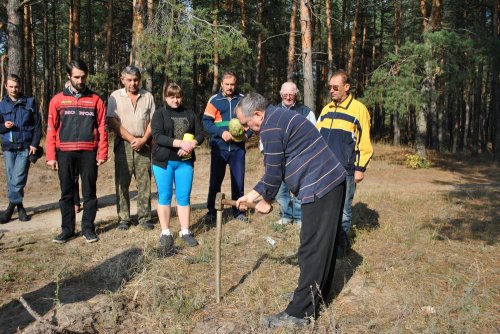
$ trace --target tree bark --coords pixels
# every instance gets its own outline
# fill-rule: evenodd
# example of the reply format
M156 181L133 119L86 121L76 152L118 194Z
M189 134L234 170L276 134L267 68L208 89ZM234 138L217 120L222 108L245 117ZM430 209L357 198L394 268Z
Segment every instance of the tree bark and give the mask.
M150 92L154 91L153 90L153 70L152 66L149 62L145 67L146 76L145 80L146 84L146 89ZM147 18L148 26L152 24L154 16L154 0L147 0Z
M86 10L87 8L87 18L89 22L87 29L88 29L87 42L88 61L89 74L93 74L95 73L94 68L94 31L93 29L94 25L93 10L93 6L95 6L95 2L94 4L93 1L88 0Z
M356 0L355 17L354 15L353 27L351 33L350 45L349 52L349 58L348 62L347 71L348 75L351 76L355 54L356 40L356 35L359 17L360 4L360 0Z
M240 3L241 21L241 27L242 33L245 33L246 31L246 15L245 2L244 0L240 0L239 3ZM296 0L292 0L294 1Z
M218 0L213 0L212 3L213 14L214 38L213 71L213 75L212 94L218 93L219 85L219 62L218 43L219 43L217 34L218 22L218 13L217 15L218 7Z
M23 40L22 36L23 28L22 1L16 0L8 0L6 9L7 11L7 18L8 22L7 27L8 49L7 53L8 55L7 74L16 74L22 78L25 76L23 62L24 64L23 51Z
M23 7L24 21L23 33L24 51L24 60L25 76L20 78L24 81L23 92L27 95L31 96L33 94L32 89L32 59L31 36L30 11L30 7L29 3L24 3Z
M490 112L494 114L495 120L495 126L493 130L493 154L496 161L500 161L500 60L498 56L493 59L491 79L491 89ZM500 7L500 0L495 0L494 5L494 10L493 37L498 39L500 36L500 21L499 17Z
M310 107L314 107L314 89L313 82L312 59L312 45L311 22L311 11L306 0L300 0L301 29L302 36L301 40L302 44L302 57L304 77L303 80L304 80L303 84L304 104Z
M292 0L292 10L290 20L290 33L289 37L288 56L287 77L287 81L293 81L294 77L293 72L294 74L295 51L296 26L297 10L297 0Z
M104 56L104 63L103 67L104 71L107 75L109 81L111 78L111 74L110 70L111 62L112 42L113 20L113 0L108 0L107 7L107 17L105 29L106 35L106 40Z
M427 29L427 25L428 21L427 17L426 0L419 0L420 4L420 10L422 17L422 32L425 32Z
M262 46L263 36L262 29L259 29L257 34L256 49L255 78L255 87L258 92L263 93L263 82L262 78L263 66L263 55ZM264 9L264 0L259 0L257 8L257 22L263 26L262 18Z
M325 0L325 14L326 18L327 48L327 64L328 72L327 77L329 81L334 69L334 64L333 41L332 31L331 14L331 5L330 0Z
M42 117L42 129L45 129L47 122L48 101L50 101L52 84L50 78L50 74L52 70L52 65L49 58L49 21L48 17L49 13L49 8L48 4L49 0L44 0L43 4L44 6L44 13L42 22L43 30L43 52L42 56L43 70L43 79L41 87L40 109Z
M132 35L132 45L130 53L130 61L129 59L130 64L136 66L141 67L141 62L138 53L139 41L144 29L144 13L146 6L146 0L133 0L133 12Z

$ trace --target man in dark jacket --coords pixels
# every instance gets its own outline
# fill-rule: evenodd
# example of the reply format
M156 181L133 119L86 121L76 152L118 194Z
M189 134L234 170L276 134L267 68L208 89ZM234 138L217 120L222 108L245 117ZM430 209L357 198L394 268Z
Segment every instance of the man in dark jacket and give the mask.
M5 223L9 222L16 207L18 211L18 220L28 222L29 218L23 206L24 190L27 180L30 163L29 156L35 154L39 145L41 133L41 128L40 117L34 97L27 97L22 94L20 90L21 86L21 79L16 75L12 74L7 76L6 86L7 94L0 103L0 131L2 142L2 147L7 179L8 196L9 202L7 209L0 214L0 223Z
M300 271L297 287L294 292L293 298L285 310L279 313L265 318L264 325L268 327L295 326L303 326L308 324L310 318L316 317L323 302L327 301L333 281L336 259L336 239L340 226L344 194L346 172L312 123L295 111L270 106L264 97L256 93L250 93L242 99L237 109L236 114L241 124L245 127L260 135L263 147L265 171L261 179L249 193L237 200L237 208L246 209L245 203L260 200L256 203L255 210L260 213L267 214L272 210L271 202L275 197L282 182L286 184L291 192L301 201L302 217L302 226L300 232L300 244L297 255Z
M235 116L235 111L236 107L243 95L236 92L237 76L232 72L225 72L222 77L221 90L216 95L212 96L207 104L203 117L203 124L204 128L210 135L211 156L209 189L207 203L208 212L204 218L205 224L211 224L215 222L215 199L217 192L220 192L222 183L225 176L226 166L229 164L231 176L231 187L232 199L236 200L244 194L245 158L246 154L245 145L245 137L241 138L234 138L229 129L229 123ZM233 217L246 223L248 220L244 213L233 207Z

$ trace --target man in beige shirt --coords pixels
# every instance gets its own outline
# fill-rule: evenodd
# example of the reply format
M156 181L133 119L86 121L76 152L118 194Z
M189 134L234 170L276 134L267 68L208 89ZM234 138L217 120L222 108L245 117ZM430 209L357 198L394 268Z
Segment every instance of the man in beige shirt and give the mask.
M130 226L130 204L129 187L133 174L136 180L138 193L137 202L138 222L148 229L153 229L154 225L151 219L151 149L149 142L151 135L150 121L155 110L154 100L151 93L140 88L141 78L140 70L134 66L127 66L121 73L121 82L125 87L113 92L108 101L107 118L110 129L116 134L114 145L115 165L115 176L117 211L119 220L117 228L126 231Z

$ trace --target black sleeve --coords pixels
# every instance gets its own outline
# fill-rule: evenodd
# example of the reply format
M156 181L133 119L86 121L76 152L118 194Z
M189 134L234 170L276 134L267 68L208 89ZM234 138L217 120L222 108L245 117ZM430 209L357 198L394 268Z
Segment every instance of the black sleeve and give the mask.
M161 146L168 147L173 147L173 143L174 139L167 134L165 130L165 124L166 120L164 119L164 115L165 109L160 109L154 113L151 122L151 129L154 142Z

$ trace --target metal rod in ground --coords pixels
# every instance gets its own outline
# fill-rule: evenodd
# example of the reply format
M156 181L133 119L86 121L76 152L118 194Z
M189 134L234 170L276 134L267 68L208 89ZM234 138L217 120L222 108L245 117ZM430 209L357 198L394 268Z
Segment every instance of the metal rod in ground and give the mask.
M221 279L221 246L222 228L222 224L223 210L216 210L216 243L215 247L216 277L216 302L219 303L220 301Z

